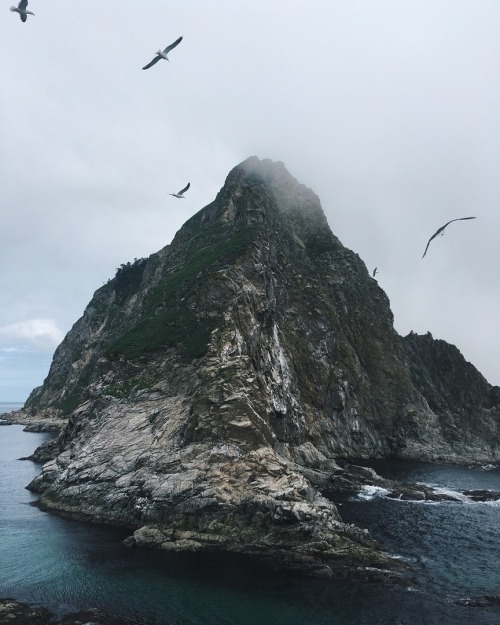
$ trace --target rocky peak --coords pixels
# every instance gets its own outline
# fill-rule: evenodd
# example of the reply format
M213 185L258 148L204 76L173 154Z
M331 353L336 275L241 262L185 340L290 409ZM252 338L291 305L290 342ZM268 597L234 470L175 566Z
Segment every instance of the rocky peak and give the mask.
M318 197L313 191L297 181L287 170L282 162L274 162L268 159L260 160L256 157L250 157L231 171L221 192L217 196L217 200L229 197L242 198L247 192L252 195L246 200L251 209L256 209L249 201L252 196L260 195L267 198L269 203L291 218L303 220L308 219L311 227L330 229L327 222Z
M214 201L186 222L176 235L172 244L174 249L184 246L200 228L206 228L218 222L237 230L265 223L277 227L293 226L304 233L312 233L333 236L329 227L318 197L314 192L296 181L286 169L283 163L250 157L232 170L227 177L224 185Z
M59 414L68 421L56 444L54 455L32 487L41 493L44 506L70 514L143 528L136 537L137 543L161 545L165 549L277 550L289 557L331 564L341 552L380 563L383 558L364 534L343 524L333 505L316 488L334 489L341 471L336 461L339 457L401 456L425 459L490 460L498 448L476 436L466 440L461 451L455 433L466 413L441 406L415 377L422 367L431 372L434 355L396 333L388 300L359 257L340 243L330 230L317 196L289 175L283 164L252 157L233 169L215 200L186 222L170 245L151 257L120 267L115 278L96 292L90 304L59 347L44 385L32 393L26 407L33 413ZM483 414L487 436L498 426L498 404Z

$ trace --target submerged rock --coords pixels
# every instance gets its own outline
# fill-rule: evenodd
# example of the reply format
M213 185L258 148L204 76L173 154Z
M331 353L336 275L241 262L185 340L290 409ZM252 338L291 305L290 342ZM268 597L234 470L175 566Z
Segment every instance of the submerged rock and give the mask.
M486 489L473 489L463 491L464 495L465 495L470 499L474 501L484 502L493 501L500 501L500 492L490 490Z
M456 603L467 607L487 607L500 606L500 595L487 595L476 597L464 598L458 599Z
M86 610L56 618L49 610L40 606L35 606L17 602L11 599L0 599L0 625L127 625L124 621L115 618L99 610L95 609Z

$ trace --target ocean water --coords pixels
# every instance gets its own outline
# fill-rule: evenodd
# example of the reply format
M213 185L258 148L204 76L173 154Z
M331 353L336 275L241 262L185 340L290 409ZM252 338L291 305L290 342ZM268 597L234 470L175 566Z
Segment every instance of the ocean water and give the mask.
M500 491L500 467L491 465L480 467L469 467L401 461L374 461L368 464L384 477L428 485L458 498L459 502L426 502L395 500L384 497L384 489L367 490L359 495L340 502L339 508L345 520L368 527L373 537L381 543L386 551L398 555L410 564L420 589L433 593L451 604L466 598L474 598L495 595L500 599L500 501L488 502L474 502L463 494L462 490L477 489ZM496 620L486 621L500 625L500 611L496 609Z
M500 594L500 508L497 504L447 503L431 504L395 501L384 498L380 490L337 502L345 518L369 529L387 551L404 559L413 567L412 588L405 590L366 583L306 579L283 572L264 569L236 557L207 556L203 554L164 554L153 551L126 549L120 544L128 531L118 528L104 527L65 520L41 511L32 504L35 497L24 488L39 470L34 463L18 459L30 454L49 435L22 432L22 426L1 426L0 431L0 596L44 605L59 614L89 607L98 607L137 625L456 625L463 622L472 625L500 625L500 607L467 607L456 603L463 598ZM474 469L406 463L388 463L376 467L381 473L435 484L447 489L490 488L499 490L500 472L496 468Z
M6 414L16 410L22 409L23 405L22 403L14 402L0 402L0 415Z

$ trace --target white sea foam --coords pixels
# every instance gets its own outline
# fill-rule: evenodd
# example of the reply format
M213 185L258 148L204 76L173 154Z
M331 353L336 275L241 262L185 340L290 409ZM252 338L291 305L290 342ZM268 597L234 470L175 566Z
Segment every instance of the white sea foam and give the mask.
M480 469L486 471L490 471L498 468L500 466L498 465L491 464L481 465Z
M474 503L491 506L492 507L499 507L500 509L500 498L499 500L480 502L471 502Z
M500 465L492 464L486 464L484 465L479 465L481 466L475 465L469 465L468 468L472 470L476 470L489 471L496 469L500 467Z
M462 493L458 491L449 488L443 487L439 487L433 486L434 493L445 495L453 498L453 500L460 502L467 503L471 501L469 497Z
M405 562L412 563L417 561L418 560L414 557L404 556L399 554L395 554L388 552L383 552L384 555L394 560L404 561Z
M437 493L444 494L453 497L455 501L467 504L486 504L495 507L500 507L500 500L486 501L479 501L475 499L470 497L463 493L449 488L433 486L433 490ZM437 503L450 503L449 499L442 502L434 502Z
M366 566L362 567L357 567L357 570L368 571L380 573L389 574L393 576L398 575L399 575L399 573L386 569L370 566Z
M443 501L437 501L425 499L411 499L395 498L393 499L391 498L392 501L398 502L402 504L411 504L434 505L439 505L443 503Z
M358 493L356 498L367 501L373 499L377 497L382 497L387 495L390 491L382 487L371 485L364 485Z

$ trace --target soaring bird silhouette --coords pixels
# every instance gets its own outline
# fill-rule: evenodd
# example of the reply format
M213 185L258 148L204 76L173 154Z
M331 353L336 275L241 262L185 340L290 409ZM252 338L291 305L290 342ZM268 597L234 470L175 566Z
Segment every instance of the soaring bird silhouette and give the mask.
M159 50L156 54L155 58L141 69L145 70L148 69L162 59L169 61L167 57L168 53L174 48L182 41L183 37L181 36L174 42L165 48L163 51Z
M185 187L177 193L169 193L169 195L171 195L177 198L184 199L184 194L190 187L190 183L188 183L186 187Z
M425 257L427 250L431 242L435 237L439 235L443 235L443 232L448 225L454 221L465 220L475 219L477 217L466 217L464 218L459 218L451 220L437 230L432 236L427 243L424 253L422 257L423 258Z
M11 12L15 12L19 13L22 22L26 22L28 13L30 15L34 15L34 13L30 11L27 10L28 0L20 0L20 1L17 7L12 6L10 9Z

